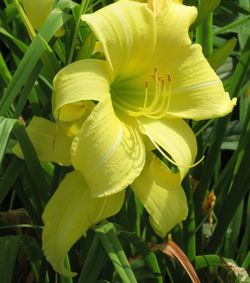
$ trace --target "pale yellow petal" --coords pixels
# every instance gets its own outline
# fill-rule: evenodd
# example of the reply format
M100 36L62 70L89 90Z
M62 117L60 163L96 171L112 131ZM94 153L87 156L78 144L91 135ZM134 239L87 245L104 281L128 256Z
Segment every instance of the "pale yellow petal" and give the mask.
M47 259L56 271L65 276L74 276L75 273L70 272L65 268L64 263L65 258L68 252L75 242L82 236L83 236L90 227L104 219L116 214L121 208L124 200L124 191L121 192L108 197L98 198L90 198L88 186L79 172L74 171L66 175L66 176L50 200L46 207L43 215L44 227L42 237L44 253Z
M164 237L174 226L182 221L187 217L188 211L186 196L180 184L177 182L176 177L163 163L150 155L142 172L139 177L135 180L131 186L133 190L149 214L149 219L153 229L159 236Z
M173 159L173 160L177 165L180 172L180 178L183 179L187 172L194 162L197 152L197 147L196 140L194 134L191 129L183 120L179 119L169 119L155 120L147 118L140 118L142 125L142 132L150 138L154 142L165 150Z
M87 59L83 60L80 60L68 65L57 74L54 80L54 90L52 102L53 111L55 118L64 121L71 121L80 119L84 115L86 108L85 100L90 100L99 101L109 96L110 84L109 72L105 61L92 59Z
M80 119L72 121L71 122L59 120L57 124L58 124L58 126L67 136L72 137L78 136L82 125L94 108L96 104L91 101L84 101L83 103L82 101L82 106L85 108L84 113L81 117ZM71 103L70 105L72 105Z
M82 19L87 22L90 28L101 43L105 54L106 59L117 81L132 77L142 73L152 64L152 59L156 38L155 21L151 10L147 8L147 4L130 1L118 1L99 10L95 13L83 16Z
M23 5L28 18L32 25L35 30L36 28L36 30L40 28L46 20L52 10L54 2L54 0L23 0Z
M72 138L68 137L55 123L50 121L43 118L38 117L34 116L26 129L26 131L34 147L38 157L40 161L45 162L53 162L61 164L66 166L71 164L71 159L70 154L71 148ZM14 153L21 158L24 158L23 154L19 145L16 145L13 150Z
M201 46L197 44L192 44L188 32L189 27L195 19L197 14L197 8L178 4L173 1L166 1L166 6L159 14L156 19L157 23L157 41L156 60L155 64L159 69L159 74L170 74L171 78L171 98L168 110L168 115L178 117L196 119L195 120L213 118L223 116L231 112L235 104L235 100L231 100L228 94L224 89L221 81L209 64L203 54Z
M132 183L140 173L144 165L145 159L145 148L140 134L131 126L120 121L114 112L111 100L106 100L98 103L83 125L79 136L74 138L72 145L72 163L75 168L81 172L90 187L93 196L100 196L109 195L122 190Z

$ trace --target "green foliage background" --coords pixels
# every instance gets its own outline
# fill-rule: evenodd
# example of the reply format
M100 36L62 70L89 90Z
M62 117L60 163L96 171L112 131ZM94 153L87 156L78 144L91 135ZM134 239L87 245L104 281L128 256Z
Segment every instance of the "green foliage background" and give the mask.
M153 232L148 222L146 213L131 191L127 190L126 203L119 214L95 227L73 247L66 263L68 267L79 272L79 276L72 279L63 277L55 273L46 261L41 250L42 212L45 205L68 170L53 164L40 164L23 125L35 115L52 119L51 106L52 79L63 66L77 59L91 57L94 44L94 38L87 26L80 23L80 13L92 12L112 2L107 0L83 0L79 3L68 0L58 0L55 8L32 42L29 37L22 19L18 1L2 0L0 8L0 177L0 283L18 282L61 283L127 282L158 283L169 282L173 283L192 282L180 264L151 247L162 242ZM248 275L250 268L250 109L250 0L202 0L198 1L186 0L185 4L198 6L199 16L190 31L191 38L202 45L204 54L223 81L225 88L232 97L238 97L238 103L233 113L226 117L209 121L189 122L197 136L199 148L198 160L205 154L205 160L192 170L182 183L188 198L189 215L186 221L172 230L170 236L186 254L196 270L201 282L250 282ZM16 140L20 143L25 157L25 161L19 159L10 152ZM63 24L66 34L60 38L53 36ZM208 204L208 209L203 208L204 201Z

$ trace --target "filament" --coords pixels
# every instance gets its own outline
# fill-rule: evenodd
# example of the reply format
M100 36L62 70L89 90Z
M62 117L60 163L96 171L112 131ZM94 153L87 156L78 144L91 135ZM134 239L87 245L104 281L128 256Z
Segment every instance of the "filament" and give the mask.
M161 153L164 158L172 164L180 168L186 168L188 169L196 167L196 166L202 162L205 157L206 156L202 156L200 160L199 160L195 163L191 165L184 166L179 164L174 161L168 156L167 156L157 143L156 143L149 133L146 132L146 134L151 141L159 152Z

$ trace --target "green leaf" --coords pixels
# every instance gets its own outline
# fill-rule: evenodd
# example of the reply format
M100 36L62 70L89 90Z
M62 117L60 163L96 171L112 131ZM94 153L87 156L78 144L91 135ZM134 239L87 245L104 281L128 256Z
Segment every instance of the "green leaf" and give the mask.
M122 247L118 238L117 238L113 224L110 223L105 221L94 229L103 246L106 251L116 270L120 277L124 283L136 283L137 281L132 271L129 263Z
M226 269L225 261L223 261L221 257L217 255L214 255L210 254L212 255L207 255L197 256L195 257L193 262L194 266L195 269L197 270L210 267L225 267Z
M13 274L17 255L18 250L21 243L20 237L18 236L7 236L5 237L0 237L0 266L1 266L0 270L0 274L1 282L6 283L12 283Z
M20 125L14 128L14 133L20 145L25 158L25 163L27 167L27 173L28 181L30 181L30 192L32 196L37 211L40 216L43 212L43 208L47 202L49 197L49 190L50 192L48 181L46 178L45 172L42 167L38 159L34 148L23 126Z
M84 282L92 283L96 283L96 281L107 259L107 255L102 245L97 236L95 236L88 251L81 273L79 277L78 283L86 283ZM95 268L92 267L94 266Z
M224 45L214 51L213 54L208 57L208 60L213 69L216 70L221 66L222 66L225 61L230 54L234 48L237 42L237 39L235 38L231 38L231 39L227 41Z
M16 123L18 123L18 120L14 119L11 119L0 117L0 134L1 132L0 141L0 167L1 165L5 151L6 146L9 138L9 136L12 130Z
M3 97L0 102L0 115L5 114L19 93L21 89L27 82L32 72L38 61L42 55L47 49L47 46L43 43L49 41L55 33L55 32L71 17L63 12L63 11L56 8L51 13L46 22L41 29L29 47L18 67L13 77L13 79L9 85Z
M222 0L201 0L198 7L198 15L194 23L192 24L191 29L193 29L195 28L203 22L209 15L212 12L218 7L221 1Z
M0 185L0 205L4 199L14 184L17 178L21 172L22 166L21 168L22 161L15 157L11 160L11 161L1 180Z
M154 282L162 283L163 282L163 278L161 272L156 255L149 249L146 242L141 238L136 235L136 233L132 232L125 231L121 226L117 225L115 225L119 238L127 242L135 247L137 252L142 256L142 259L147 270L151 272L149 273L154 276ZM132 266L132 270L134 267L136 266Z

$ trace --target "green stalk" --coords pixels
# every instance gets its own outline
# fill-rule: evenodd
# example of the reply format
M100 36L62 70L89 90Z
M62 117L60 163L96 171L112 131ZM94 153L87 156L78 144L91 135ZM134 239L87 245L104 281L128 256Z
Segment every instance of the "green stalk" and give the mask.
M120 243L115 233L114 226L110 223L106 222L104 222L94 230L97 232L98 237L107 253L115 268L120 277L124 283L137 283L137 281L132 271L129 263Z
M72 277L68 277L60 276L60 282L63 283L73 283ZM67 256L65 260L65 266L67 269L67 270L71 271L70 260L69 262L69 257Z
M207 57L213 53L213 31L212 27L213 21L213 16L212 11L207 17L207 19L199 25L196 29L196 42L201 44L203 49L203 54Z
M196 244L195 223L195 215L193 199L193 195L192 188L190 180L190 175L187 175L183 181L183 187L186 194L188 205L189 213L187 218L184 223L183 227L184 233L184 237L185 241L184 242L186 254L191 261L195 258L196 254Z
M71 47L69 52L68 61L67 59L67 64L70 64L72 61L75 47L77 40L79 29L80 29L81 19L82 14L85 14L89 5L90 0L82 0L81 2L79 14L77 20L76 26L74 32Z
M229 195L224 201L221 209L221 213L218 217L219 221L217 225L213 235L207 248L208 252L213 252L217 250L221 244L224 238L227 229L230 222L241 202L250 188L250 169L249 165L250 155L250 121L248 121L245 134L242 138L243 141L238 145L241 149L239 159L236 164L235 169L237 171L235 176L233 180ZM246 146L241 147L245 139L247 142Z

